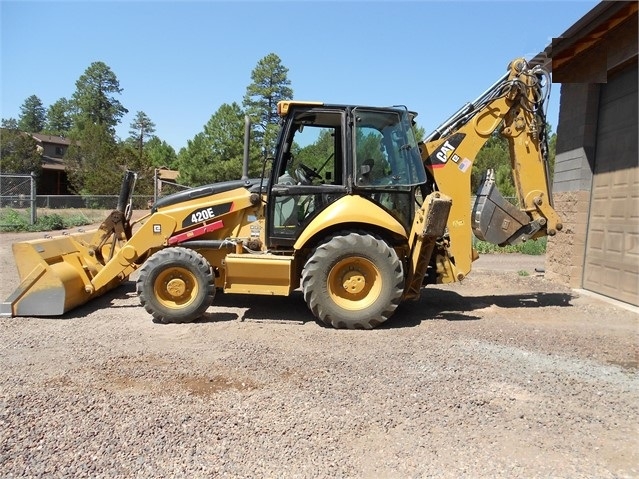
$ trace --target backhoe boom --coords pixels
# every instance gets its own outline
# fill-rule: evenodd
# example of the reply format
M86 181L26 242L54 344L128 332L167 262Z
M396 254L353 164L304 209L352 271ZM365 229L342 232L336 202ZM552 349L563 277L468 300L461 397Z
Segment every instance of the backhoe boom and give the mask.
M447 222L449 242L447 253L449 268L443 270L440 282L450 282L463 279L469 272L476 255L472 247L471 227L477 237L500 245L511 244L546 235L553 235L562 228L561 220L553 208L548 175L546 128L544 108L549 80L547 72L538 66L530 67L524 59L517 59L510 63L507 73L476 100L466 105L437 128L421 145L422 158L437 190L454 199ZM494 177L488 174L480 189L471 215L471 172L477 154L497 129L508 141L511 163L511 168L519 206L512 205L502 198L494 184Z

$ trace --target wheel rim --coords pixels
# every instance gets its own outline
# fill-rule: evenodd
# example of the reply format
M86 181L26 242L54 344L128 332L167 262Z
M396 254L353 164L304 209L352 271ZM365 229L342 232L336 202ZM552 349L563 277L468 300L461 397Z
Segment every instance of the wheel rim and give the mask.
M328 292L333 302L341 308L349 310L360 310L368 307L376 301L382 290L382 280L380 272L373 262L361 257L349 257L341 260L332 267L328 276Z
M159 273L154 284L154 291L156 299L165 307L175 309L183 308L191 303L197 297L199 289L196 277L187 269L179 267L172 267L166 269Z

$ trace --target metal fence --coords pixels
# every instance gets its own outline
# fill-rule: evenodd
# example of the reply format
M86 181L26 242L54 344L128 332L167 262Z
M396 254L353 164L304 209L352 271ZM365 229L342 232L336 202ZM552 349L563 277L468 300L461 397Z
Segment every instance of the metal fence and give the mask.
M118 199L118 195L36 195L36 208L57 209L97 209L112 210L117 207ZM133 209L148 209L156 199L151 195L134 195L132 199Z
M6 208L29 213L31 226L37 222L37 209L98 209L111 210L117 207L118 195L36 195L36 187L35 174L0 174L0 208ZM149 209L159 198L190 188L186 186L177 184L173 181L162 179L159 170L155 170L154 195L134 195L132 199L132 208L140 210Z
M161 179L156 173L155 181L154 200L155 202L159 198L190 188L190 186L181 185L174 182Z
M35 176L32 172L31 174L0 174L0 208L5 208L30 209L30 225L35 224L37 220L36 193L36 187Z

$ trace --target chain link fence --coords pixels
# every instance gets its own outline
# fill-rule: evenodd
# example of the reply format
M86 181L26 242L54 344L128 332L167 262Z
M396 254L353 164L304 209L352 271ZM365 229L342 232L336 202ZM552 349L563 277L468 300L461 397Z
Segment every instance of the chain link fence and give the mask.
M36 210L37 212L36 201L36 187L35 176L32 172L31 174L0 174L0 208L28 209L30 212L30 225L36 224L37 219Z
M111 195L36 195L36 189L35 174L0 174L0 207L28 213L30 217L29 221L31 225L37 223L37 209L55 210L70 209L84 209L111 210L116 209L119 197L117 194ZM136 210L142 210L149 209L160 198L189 188L190 187L175 183L175 175L167 179L167 171L162 169L156 169L154 176L154 195L133 195L132 200L132 208Z
M117 207L118 199L118 195L36 195L36 208L47 209L91 209L112 210ZM149 209L155 200L152 195L134 195L132 199L133 209Z

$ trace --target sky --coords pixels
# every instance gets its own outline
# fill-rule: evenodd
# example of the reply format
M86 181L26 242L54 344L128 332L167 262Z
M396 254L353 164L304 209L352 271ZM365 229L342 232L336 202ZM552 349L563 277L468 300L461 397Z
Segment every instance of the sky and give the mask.
M103 61L117 77L122 93L115 96L128 111L115 131L121 139L127 138L136 112L143 111L155 124L155 134L178 151L199 132L222 104L236 102L240 105L258 61L270 53L277 54L287 69L295 99L374 106L404 105L418 113L417 122L429 133L467 102L475 99L504 74L510 60L520 57L531 59L600 2L594 1L426 1L237 1L63 1L0 0L0 117L18 119L23 102L35 94L46 108L61 98L72 98L77 80L93 62ZM556 132L561 84L553 84L547 119Z

